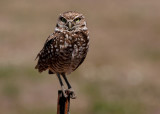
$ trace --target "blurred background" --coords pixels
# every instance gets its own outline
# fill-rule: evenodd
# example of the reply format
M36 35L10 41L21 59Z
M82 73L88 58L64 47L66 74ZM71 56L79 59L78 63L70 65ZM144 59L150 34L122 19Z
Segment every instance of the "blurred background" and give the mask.
M85 15L90 33L90 50L84 63L74 72L68 77L77 95L77 100L71 100L71 114L160 114L160 33L160 0L86 0L16 0L1 0L0 3L0 114L55 114L57 105L57 91L60 87L57 77L54 75L48 75L46 71L40 74L34 68L37 62L34 60L38 52L41 50L46 39L49 35L54 32L54 28L59 14L71 10L80 12Z

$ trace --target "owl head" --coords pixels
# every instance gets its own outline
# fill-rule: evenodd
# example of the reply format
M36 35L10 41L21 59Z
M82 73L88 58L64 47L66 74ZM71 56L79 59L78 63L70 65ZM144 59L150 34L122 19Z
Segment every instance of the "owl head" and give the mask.
M78 13L73 11L67 11L69 12L65 12L59 16L58 21L56 25L55 31L59 31L64 32L62 31L74 32L82 30L87 30L85 18L83 15L83 14Z

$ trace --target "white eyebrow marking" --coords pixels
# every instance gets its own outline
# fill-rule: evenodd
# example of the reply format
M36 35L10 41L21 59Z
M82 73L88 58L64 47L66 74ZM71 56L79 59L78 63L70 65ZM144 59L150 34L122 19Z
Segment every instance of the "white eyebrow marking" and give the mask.
M81 15L76 16L73 20L79 17L82 17L82 13Z

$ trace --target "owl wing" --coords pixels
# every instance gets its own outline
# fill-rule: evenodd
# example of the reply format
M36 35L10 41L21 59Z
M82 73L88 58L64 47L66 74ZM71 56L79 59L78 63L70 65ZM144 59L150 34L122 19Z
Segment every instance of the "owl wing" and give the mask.
M71 63L72 68L73 69L68 71L74 71L75 70L82 64L86 57L88 51L89 43L88 44L89 41L87 37L88 37L88 32L85 33L83 32L79 34L78 39L80 36L81 40L78 40L75 42L76 46L74 46L75 50L74 48L75 52L79 52L77 54L73 54L71 55L75 55L79 57L78 59L73 60L72 65Z
M73 72L75 70L82 64L86 57L86 54L81 60L80 62L74 70L73 68Z
M36 65L35 69L37 69L40 71L38 72L42 72L46 70L47 70L51 62L51 58L53 62L54 60L54 53L53 53L55 50L54 45L54 41L55 35L53 34L49 36L46 41L43 48L42 49L38 54L36 58L36 59L39 58L38 61L37 65Z

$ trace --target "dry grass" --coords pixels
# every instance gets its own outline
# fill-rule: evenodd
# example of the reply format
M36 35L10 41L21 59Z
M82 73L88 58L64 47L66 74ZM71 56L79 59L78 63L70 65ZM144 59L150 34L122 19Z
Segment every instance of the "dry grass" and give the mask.
M73 0L56 0L54 1L50 0L46 1L40 0L16 0L12 1L6 0L0 0L0 12L1 16L0 21L0 99L0 114L51 114L56 113L57 93L59 86L58 79L54 76L50 76L46 73L39 74L34 68L36 62L34 59L36 55L42 47L45 39L53 32L58 14L70 10L75 10L84 14L87 18L91 41L89 53L84 63L76 72L72 73L69 77L78 97L78 99L71 101L71 113L80 114L160 114L160 93L159 89L160 85L160 44L160 9L158 0L127 0L129 1L123 0L101 0L97 1L93 0L83 0L79 1Z

